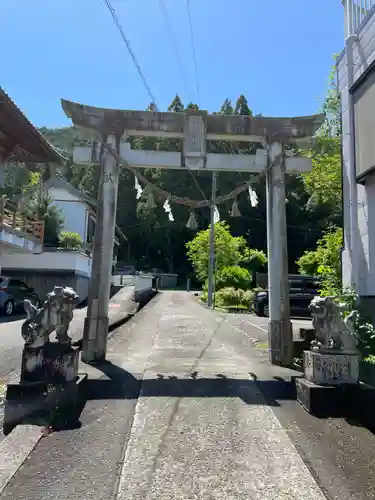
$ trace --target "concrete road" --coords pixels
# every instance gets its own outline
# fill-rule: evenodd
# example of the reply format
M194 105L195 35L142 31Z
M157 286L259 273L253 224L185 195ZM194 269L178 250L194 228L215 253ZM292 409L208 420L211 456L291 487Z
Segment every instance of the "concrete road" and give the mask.
M227 318L230 318L230 321L233 326L243 329L244 331L252 334L253 335L256 331L260 342L268 342L268 318L256 316L255 314L248 314L244 315L240 314L228 314ZM294 339L299 339L299 332L300 328L312 328L312 323L311 319L296 319L292 318L293 333Z
M82 428L53 434L42 440L3 493L3 500L47 500L54 497L60 500L122 499L133 500L222 499L277 500L307 498L311 500L372 500L375 496L375 438L370 432L342 419L319 420L306 413L294 399L289 385L281 381L290 379L291 371L269 365L267 350L262 344L267 337L265 319L212 312L199 305L191 295L178 292L163 292L114 335L109 342L109 363L90 373L89 400L81 416Z
M20 362L24 343L21 334L21 325L25 318L25 315L18 315L7 318L0 316L0 382L5 380L12 376L12 373L20 369ZM133 312L135 308L135 304L132 299L133 295L133 287L129 287L123 289L111 298L109 308L110 324L116 321L125 314ZM69 330L70 335L75 341L82 337L83 331L84 319L86 315L86 308L74 310L74 317ZM51 337L53 340L54 333Z

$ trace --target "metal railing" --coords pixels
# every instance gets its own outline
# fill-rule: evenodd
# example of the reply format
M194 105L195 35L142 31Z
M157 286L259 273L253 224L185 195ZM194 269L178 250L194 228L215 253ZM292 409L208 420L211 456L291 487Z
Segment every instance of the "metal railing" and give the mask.
M38 240L43 244L44 236L44 229L45 225L44 221L32 219L26 216L13 205L8 202L6 202L4 198L0 196L0 228L4 227L21 232L26 236L30 236Z
M347 38L351 35L356 33L363 21L369 12L375 5L375 0L341 0L345 10L345 37Z

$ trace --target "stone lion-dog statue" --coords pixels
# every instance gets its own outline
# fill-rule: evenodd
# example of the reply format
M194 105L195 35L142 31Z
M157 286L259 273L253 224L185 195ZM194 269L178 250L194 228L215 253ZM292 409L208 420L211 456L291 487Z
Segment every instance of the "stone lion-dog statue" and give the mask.
M71 345L71 339L68 335L68 331L69 325L73 317L73 311L79 301L79 296L72 287L55 286L52 292L47 295L47 299L41 308L37 308L27 299L24 300L24 307L27 317L21 328L21 335L25 342L25 346L32 348L39 348L45 346L49 341L49 337L52 332L56 330L56 338L59 344L63 344L69 346Z
M313 326L316 332L316 339L311 344L312 350L319 351L330 351L357 352L358 338L355 331L354 326L359 314L356 310L352 311L345 319L343 317L344 305L337 304L332 297L319 297L314 298L311 302L309 308L311 313Z

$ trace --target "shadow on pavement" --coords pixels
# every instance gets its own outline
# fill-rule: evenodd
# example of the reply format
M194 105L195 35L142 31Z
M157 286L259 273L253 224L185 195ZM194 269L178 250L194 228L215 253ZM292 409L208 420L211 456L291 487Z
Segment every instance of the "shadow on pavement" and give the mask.
M22 312L18 313L17 311L17 313L11 316L0 316L0 324L4 324L18 321L26 319L26 314Z
M142 390L142 397L208 398L219 397L226 397L240 398L247 404L266 404L272 406L279 406L278 400L296 400L296 395L294 384L283 380L267 380L257 381L246 379L232 379L218 373L215 378L199 378L199 373L192 373L190 379L158 374L157 378L139 380L125 370L109 362L96 366L108 379L89 380L87 396L89 400L98 399L137 399Z

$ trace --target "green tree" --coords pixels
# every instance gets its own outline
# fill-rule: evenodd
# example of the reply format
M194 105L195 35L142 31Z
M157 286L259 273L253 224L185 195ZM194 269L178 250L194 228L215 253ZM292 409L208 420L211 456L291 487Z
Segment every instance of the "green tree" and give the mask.
M252 116L252 112L248 106L248 102L245 96L244 95L240 95L240 96L237 100L234 112L234 114L239 115L245 115Z
M171 112L181 112L184 110L184 106L178 94L176 94L176 95L172 102L168 108L168 111Z
M43 220L45 224L44 233L44 244L47 246L58 246L59 244L60 234L63 228L65 220L61 211L54 203L53 197L47 192L38 189L25 204L23 210L26 216L40 220Z
M299 270L302 274L313 275L320 276L322 285L321 290L322 294L327 295L335 295L341 292L341 253L343 238L343 230L340 228L332 228L324 234L322 238L318 240L316 250L306 252L298 259L297 263Z
M219 113L225 115L233 115L234 112L233 107L230 100L227 97L222 105Z
M195 110L199 110L199 106L198 105L191 102L187 105L186 109L188 110L190 109Z
M235 237L231 235L228 224L223 222L215 224L215 261L216 269L220 270L225 267L239 265L244 262L248 262L249 258L249 252L247 243L245 239L241 237ZM209 238L210 228L199 232L192 240L186 243L187 255L194 268L197 277L202 283L208 276L209 248Z
M308 152L308 156L312 158L313 167L311 172L303 175L302 177L306 190L310 196L308 207L313 209L319 205L326 205L331 213L330 223L338 223L342 210L342 171L341 148L340 123L340 99L336 83L336 72L334 67L330 76L328 93L324 103L322 111L325 117L323 125L314 140L312 147Z
M246 269L239 266L230 266L221 268L216 274L215 279L215 291L230 287L237 289L247 290L251 288L252 277L250 272Z

